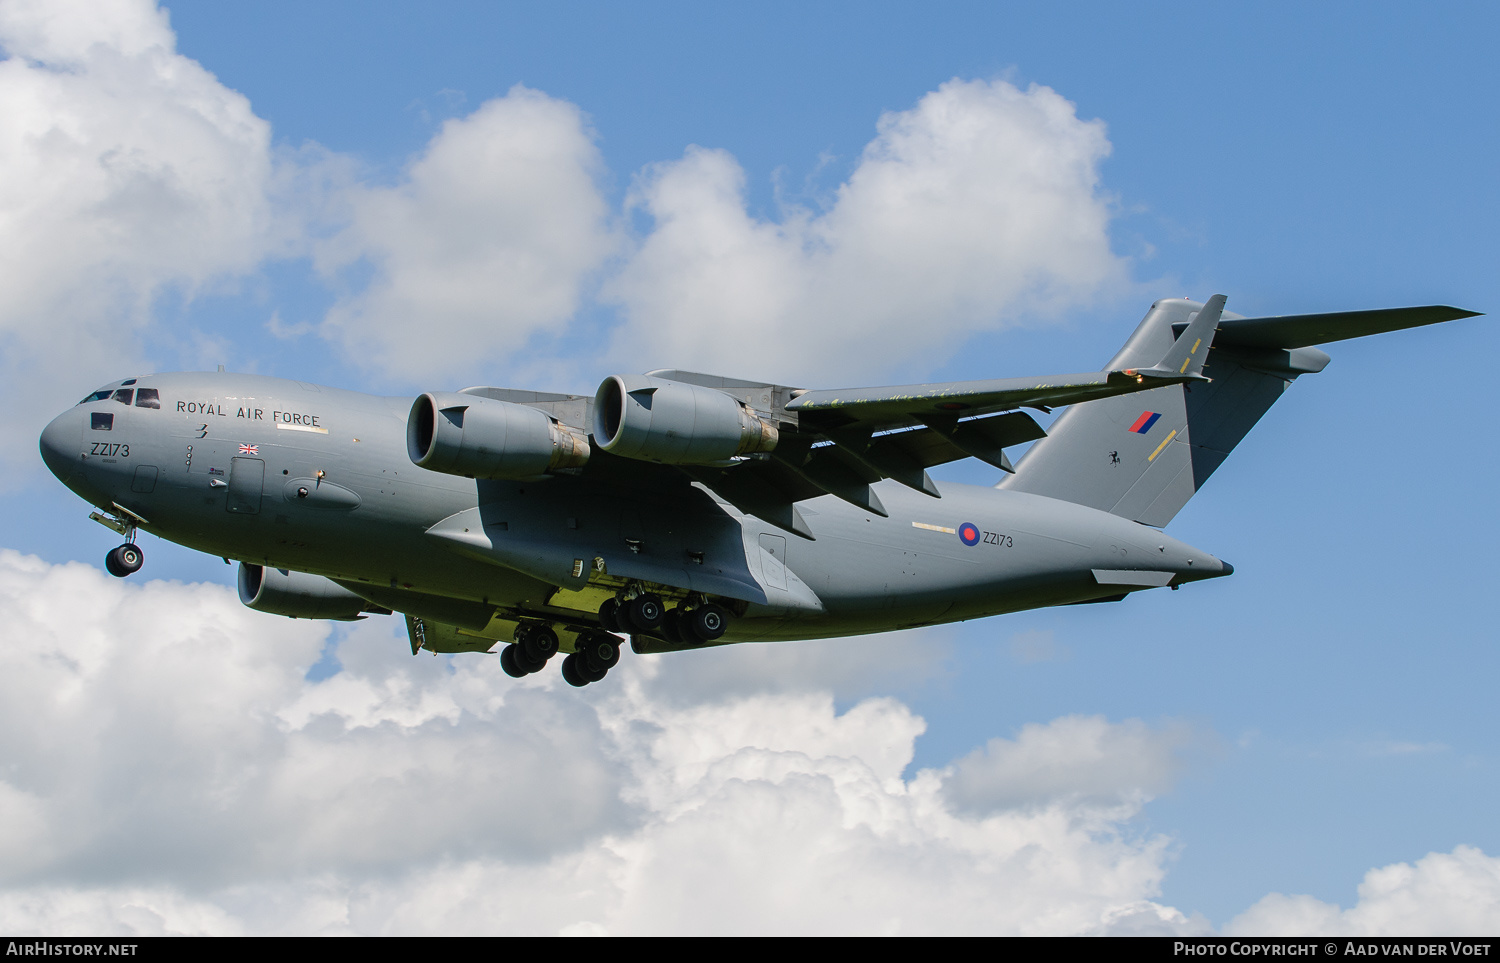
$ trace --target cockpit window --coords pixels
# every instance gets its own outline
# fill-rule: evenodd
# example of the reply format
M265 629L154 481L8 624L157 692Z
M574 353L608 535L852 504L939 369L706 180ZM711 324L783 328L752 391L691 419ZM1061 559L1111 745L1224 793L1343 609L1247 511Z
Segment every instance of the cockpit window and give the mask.
M136 406L139 407L160 409L159 389L144 388L137 389Z
M132 402L134 392L133 389L121 389L114 392L113 396L113 400L122 404L129 406Z
M80 405L95 401L106 400L114 393L109 389L97 391L87 396L79 402Z
M138 379L132 378L121 382L121 386L128 386L135 385Z
M114 414L107 412L91 412L91 429L96 430L112 430Z

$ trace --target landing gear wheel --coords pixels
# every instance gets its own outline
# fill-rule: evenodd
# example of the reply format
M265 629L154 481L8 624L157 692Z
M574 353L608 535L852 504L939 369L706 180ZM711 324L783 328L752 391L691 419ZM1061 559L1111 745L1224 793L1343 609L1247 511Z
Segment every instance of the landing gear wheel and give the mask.
M638 596L624 605L624 612L629 622L637 631L648 634L654 634L660 626L665 614L665 608L661 598L657 595L648 593Z
M143 564L143 554L140 548L133 543L125 543L106 554L105 565L108 572L112 575L123 578L139 570Z
M586 659L581 658L575 664L575 671L577 675L587 683L592 683L601 681L607 675L607 670L599 670L594 668L588 663Z
M513 657L517 666L529 674L541 671L547 663L547 659L533 659L522 645L517 644L513 647L515 651Z
M576 652L565 657L561 666L561 673L564 680L570 685L576 687L582 687L588 684L591 680L585 678L578 672L578 658Z
M666 612L660 629L657 635L674 644L681 645L695 645L699 644L697 639L684 633L684 627L686 614L680 607Z
M516 645L508 645L500 652L500 661L503 671L513 678L521 678L529 673L516 662Z
M597 672L600 679L619 662L620 654L619 638L602 633L598 635L585 636L580 639L577 654L582 657L585 667L592 672Z
M700 644L714 641L723 636L728 626L728 613L721 607L712 603L707 603L687 613L685 634L689 634Z
M528 662L538 664L539 668L543 665L558 651L559 643L555 632L547 626L531 626L528 631L520 634L517 643Z
M625 631L625 627L620 625L620 603L615 598L610 598L601 604L598 614L600 623L605 630L613 632Z

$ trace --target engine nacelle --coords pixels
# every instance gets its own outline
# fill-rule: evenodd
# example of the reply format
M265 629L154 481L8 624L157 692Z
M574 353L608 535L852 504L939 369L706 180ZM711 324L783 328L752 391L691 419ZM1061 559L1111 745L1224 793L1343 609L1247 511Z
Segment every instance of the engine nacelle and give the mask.
M409 416L407 430L408 453L414 464L431 470L468 477L494 479L518 479L538 476L557 469L582 467L591 453L586 433L558 423L539 409L469 394L455 393L428 393L416 398Z
M256 611L296 618L351 621L360 618L362 611L375 608L368 601L325 577L241 562L238 573L238 594L242 603Z
M773 450L779 439L778 429L733 396L715 389L640 375L616 375L604 380L595 396L594 438L603 450L625 457L668 464L697 465L727 464L736 456Z

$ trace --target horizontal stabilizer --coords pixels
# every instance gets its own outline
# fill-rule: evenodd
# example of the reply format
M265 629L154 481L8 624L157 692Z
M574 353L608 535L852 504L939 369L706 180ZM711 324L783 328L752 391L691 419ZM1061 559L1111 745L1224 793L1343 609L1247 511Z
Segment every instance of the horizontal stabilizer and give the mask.
M1226 319L1219 326L1218 342L1226 346L1277 348L1299 348L1477 316L1481 313L1444 305L1410 307L1312 314Z

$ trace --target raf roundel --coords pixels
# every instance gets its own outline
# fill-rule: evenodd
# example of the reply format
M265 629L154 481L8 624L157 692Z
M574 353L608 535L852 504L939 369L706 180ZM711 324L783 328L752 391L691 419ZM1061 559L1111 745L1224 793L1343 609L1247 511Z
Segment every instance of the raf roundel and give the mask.
M965 523L959 527L958 533L965 545L973 546L979 543L980 537L980 532L974 524L970 523Z

